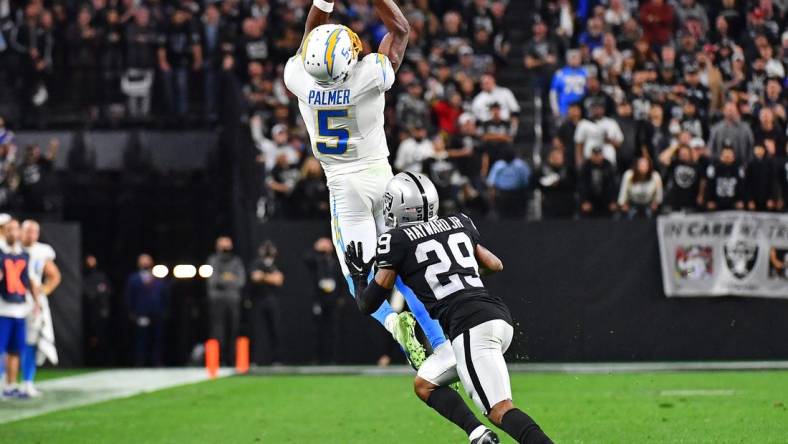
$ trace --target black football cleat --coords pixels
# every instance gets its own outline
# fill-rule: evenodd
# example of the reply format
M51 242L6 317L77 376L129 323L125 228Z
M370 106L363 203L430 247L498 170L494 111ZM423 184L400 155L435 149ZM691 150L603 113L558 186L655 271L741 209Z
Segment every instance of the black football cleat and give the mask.
M499 438L493 431L488 429L484 433L483 435L470 442L472 444L499 444L500 442Z

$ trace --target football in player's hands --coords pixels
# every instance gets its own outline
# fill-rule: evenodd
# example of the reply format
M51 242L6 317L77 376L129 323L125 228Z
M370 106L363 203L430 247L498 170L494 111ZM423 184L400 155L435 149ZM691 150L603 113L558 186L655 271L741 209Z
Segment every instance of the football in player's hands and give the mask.
M362 242L357 242L355 243L351 241L346 247L345 256L345 261L351 275L354 280L361 278L366 280L372 267L373 259L368 262L364 262L363 257L363 246Z

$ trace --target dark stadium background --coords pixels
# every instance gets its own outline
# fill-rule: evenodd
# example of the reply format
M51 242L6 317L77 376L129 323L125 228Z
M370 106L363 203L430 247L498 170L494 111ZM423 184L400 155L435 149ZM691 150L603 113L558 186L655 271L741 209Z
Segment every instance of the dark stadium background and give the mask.
M459 193L454 185L441 189L450 209L462 209L479 220L483 236L506 262L506 273L490 280L490 288L505 297L519 323L511 359L526 361L598 361L780 358L786 356L784 301L733 299L666 300L662 291L654 219L618 210L591 221L581 210L583 169L570 173L578 178L563 194L540 185L552 149L563 151L570 169L575 162L574 129L550 109L549 85L569 49L597 47L605 37L595 34L595 15L621 50L636 50L641 36L645 44L629 74L611 77L605 56L583 52L582 66L594 67L603 89L576 98L586 117L594 106L606 105L606 115L621 122L630 161L649 151L665 189L657 212L670 212L675 205L675 158L661 166L657 158L683 130L690 132L686 144L701 140L700 163L714 165L723 146L736 143L737 165L751 173L730 205L785 213L786 207L785 69L788 58L785 11L778 2L734 1L672 2L672 18L663 24L646 23L651 1L553 1L467 2L434 0L401 2L412 25L425 31L414 38L394 90L387 95L387 133L394 163L401 143L421 127L451 150L463 147L456 123L467 112L484 134L510 134L511 141L476 143L494 162L510 151L528 164L530 183L513 191L514 212L487 198L480 156L450 166L466 179ZM135 30L129 3L114 0L2 2L0 26L0 115L4 120L3 145L17 147L16 161L3 154L2 210L47 221L43 237L58 248L59 262L70 278L54 299L58 342L66 365L84 364L79 279L82 257L94 253L114 286L108 344L111 350L102 365L131 365L132 330L122 294L127 277L134 270L138 253L151 252L157 264L204 264L218 234L232 235L237 253L250 265L262 240L277 242L286 283L280 295L287 364L314 362L313 300L302 258L319 236L330 235L324 190L314 184L321 181L299 171L310 152L293 98L281 91L281 65L297 48L303 26L299 2L225 0L210 6L193 1L147 2L152 18L147 49L128 45ZM166 331L166 364L187 364L193 347L207 337L203 279L168 279L172 291ZM337 362L370 363L391 350L391 342L344 297ZM472 107L487 71L517 99L519 123L483 121ZM187 111L167 89L168 75L159 64L157 49L175 35L187 35L192 45L201 47L203 64L193 70L194 47L166 55L173 70L182 69L189 81ZM152 72L151 112L132 117L119 83L131 67ZM370 51L383 34L363 2L338 2L337 20L356 28ZM273 141L276 124L284 124L292 150L298 153L296 165L268 172L258 157ZM730 100L751 138L744 145L713 134ZM629 161L607 166L613 182L598 202L614 204ZM220 15L219 45L206 46L202 17L209 11ZM555 62L525 69L525 58L547 60L532 38L542 25L546 33L546 49ZM700 70L720 80L711 88L675 87ZM289 181L308 183L288 197L271 191L270 181ZM77 39L79 13L86 14L98 40ZM429 174L446 181L436 156L417 163ZM613 3L632 7L632 22L618 24ZM628 102L640 116L620 120L615 102ZM54 163L23 160L32 144ZM697 104L699 122L678 112L686 100ZM752 161L755 145L767 146L767 167ZM31 161L43 170L41 182L24 181ZM691 201L689 211L707 211L717 196L708 193L702 206ZM664 109L664 121L657 125L648 116L651 106ZM570 7L572 33L564 33L563 6ZM662 45L676 47L676 60L666 64ZM251 335L250 305L246 305L242 331ZM187 18L183 29L167 25L176 14ZM761 121L764 108L774 114L774 127ZM642 96L633 85L640 75L647 87ZM452 91L460 93L461 107L451 105ZM493 183L500 197L509 191L504 184ZM569 211L550 219L549 211L568 207ZM207 96L205 86L208 77L216 79ZM770 178L765 188L753 178Z

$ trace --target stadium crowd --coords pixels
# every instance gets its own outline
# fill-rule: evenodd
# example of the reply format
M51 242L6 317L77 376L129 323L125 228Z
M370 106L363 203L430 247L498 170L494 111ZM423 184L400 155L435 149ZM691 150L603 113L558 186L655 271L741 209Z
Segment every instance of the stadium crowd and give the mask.
M526 38L513 40L505 17L521 3L499 0L401 2L412 29L405 61L387 101L387 134L395 169L424 172L436 183L447 210L458 208L501 217L523 218L533 190L540 189L542 217L647 217L662 211L698 211L736 209L785 212L788 193L786 158L786 66L788 55L785 2L769 0L577 0L536 1ZM167 117L162 122L216 122L230 75L239 86L262 177L259 217L326 217L326 191L319 163L311 157L306 132L298 117L297 102L282 85L282 65L299 47L308 2L271 0L173 1L94 0L86 2L0 0L0 101L17 126L46 124L48 111L69 107L91 122L155 122L151 116ZM333 17L359 33L366 51L374 51L385 31L367 0L339 1ZM520 113L520 102L509 89L496 83L504 70L533 85L545 149L539 161L532 161L527 135L534 116Z

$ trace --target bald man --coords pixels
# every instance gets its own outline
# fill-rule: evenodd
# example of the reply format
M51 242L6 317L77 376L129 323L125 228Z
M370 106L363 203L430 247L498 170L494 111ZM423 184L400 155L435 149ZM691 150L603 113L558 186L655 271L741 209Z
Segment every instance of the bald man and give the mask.
M48 298L61 282L61 273L55 262L56 255L54 250L50 245L39 242L40 232L40 224L33 220L25 220L21 226L21 245L23 249L29 256L29 276L39 289L37 294L42 309L28 314L27 323L26 345L21 356L22 389L29 397L38 397L41 393L34 387L34 381L37 365L43 364L47 359L55 365L59 361L55 347L53 324L48 302Z

